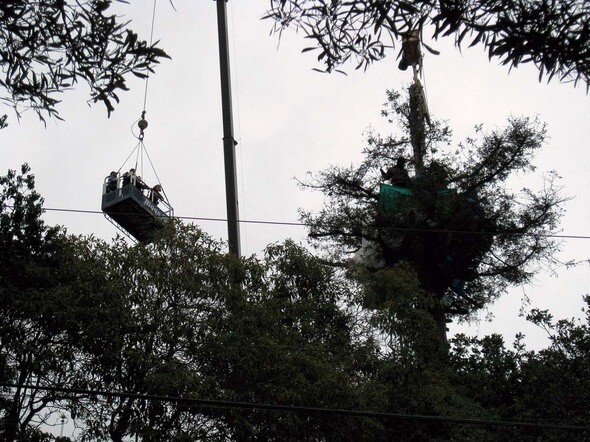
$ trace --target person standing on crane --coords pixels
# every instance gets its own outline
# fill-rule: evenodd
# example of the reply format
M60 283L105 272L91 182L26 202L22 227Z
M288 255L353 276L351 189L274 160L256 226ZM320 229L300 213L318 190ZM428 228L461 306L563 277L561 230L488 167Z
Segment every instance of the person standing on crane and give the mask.
M108 193L117 190L117 183L118 179L117 172L113 171L112 170L109 176L108 176L106 188L106 192Z
M136 180L136 173L134 167L129 170L130 171L123 174L123 180L122 185L125 186L131 184L135 184Z
M162 186L159 184L157 184L151 189L150 194L150 200L157 205L158 203L164 199L161 192L162 192Z
M420 34L417 29L406 34L402 40L401 59L398 66L399 69L405 71L409 66L413 67L415 77L421 64L422 56L420 48Z

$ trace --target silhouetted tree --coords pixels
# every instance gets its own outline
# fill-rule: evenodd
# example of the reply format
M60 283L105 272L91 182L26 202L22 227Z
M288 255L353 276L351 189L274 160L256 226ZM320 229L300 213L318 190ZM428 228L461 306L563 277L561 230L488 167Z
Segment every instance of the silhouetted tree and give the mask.
M527 320L545 329L550 340L550 346L539 351L527 350L525 336L518 334L512 346L506 346L502 337L498 335L487 336L481 339L458 335L452 340L451 364L453 368L453 379L459 391L496 416L505 419L540 420L556 424L586 426L590 416L586 405L590 397L590 354L588 350L590 343L590 318L589 314L590 298L585 295L585 320L567 319L556 321L547 310L534 309L527 314ZM589 432L566 432L551 430L496 429L495 440L553 441L568 440L588 440Z
M41 219L42 199L34 190L34 179L25 165L20 174L12 171L0 179L0 245L4 253L0 253L0 382L178 397L191 397L243 402L459 417L552 417L564 423L584 423L587 416L588 327L571 321L552 322L548 312L533 311L530 319L552 331L553 345L540 353L506 350L497 336L482 340L456 339L447 363L440 365L437 322L431 313L438 296L425 289L424 276L413 259L382 258L382 268L366 268L366 254L360 254L349 278L290 241L269 246L262 257L236 258L194 225L173 222L149 245L132 245L119 238L111 244L92 237L67 236L59 229L46 227ZM180 401L156 401L135 397L47 392L39 388L23 389L17 386L4 389L0 399L0 429L3 440L54 440L37 426L58 412L68 412L78 429L78 440L228 440L504 440L517 437L527 440L546 439L562 433L488 429L479 427L408 421L398 424L376 419L199 407ZM382 166L390 161L381 155L397 155L395 140L371 137L383 150L367 149ZM368 238L378 214L376 202L364 204L369 223L359 230L357 245ZM489 189L460 167L453 183L478 183L479 189L501 192L501 186ZM333 193L345 199L342 189L369 189L364 181L351 183L346 174ZM444 126L437 126L428 143L447 138ZM394 244L398 230L390 235L379 225L384 242ZM468 168L482 174L480 159L476 156ZM498 171L495 160L488 159L486 172ZM447 235L447 248L461 249ZM544 248L528 259L538 258L551 249ZM342 241L333 245L344 253L347 247ZM516 142L513 155L517 163L520 149ZM427 240L435 241L435 226Z
M59 118L57 110L58 94L73 87L78 82L85 81L90 88L90 99L94 102L104 102L109 115L114 110L113 101L119 102L118 92L127 90L125 76L130 73L143 78L162 57L167 57L164 51L139 39L136 33L125 27L128 23L122 22L120 16L107 13L111 4L110 0L65 1L41 0L32 2L27 0L12 0L0 2L0 100L13 107L18 112L22 109L33 108L43 121L45 115Z
M362 164L345 168L333 166L302 183L304 188L321 191L328 198L325 207L318 213L302 211L302 221L309 225L311 242L325 252L325 257L338 265L366 268L397 270L403 262L410 263L427 298L413 301L429 312L438 325L440 338L444 341L447 316L466 315L482 308L502 294L508 285L525 283L533 276L536 262L552 262L558 244L548 236L556 226L561 212L559 205L562 200L554 183L555 176L550 174L543 189L539 193L526 189L514 195L505 184L511 174L534 169L531 163L532 156L542 146L545 136L544 124L525 118L510 118L506 128L487 133L479 126L475 136L459 146L452 155L438 152L439 145L450 144L450 128L434 119L431 125L425 126L423 167L412 176L407 188L396 191L393 202L384 203L385 189L379 190L383 180L381 169L391 166L399 157L412 158L412 107L396 93L389 93L388 107L384 112L391 122L398 122L402 132L385 138L375 134L369 136ZM387 291L367 295L366 307L377 308L395 297L397 293ZM369 287L375 284L369 280Z
M360 339L353 312L343 307L352 300L355 287L306 251L291 243L269 246L263 259L239 259L223 252L223 246L192 225L172 222L150 246L129 244L121 238L110 244L96 238L66 235L61 229L46 227L42 220L42 202L27 165L19 174L13 171L0 178L0 356L0 383L16 385L4 388L0 404L0 430L4 441L46 437L38 426L56 419L56 413L69 413L80 432L81 438L123 440L134 435L145 440L179 439L244 438L286 439L361 438L379 431L378 423L367 420L282 413L277 415L256 411L238 411L195 408L173 401L154 401L125 396L113 397L45 391L43 387L69 387L177 397L181 396L316 407L369 409L382 389L366 376L378 357L374 340Z
M387 50L395 47L396 41L415 30L432 34L434 38L453 37L457 48L470 39L470 46L481 45L487 49L490 58L498 58L502 63L515 67L521 63L532 62L538 68L540 80L545 74L550 79L555 76L564 81L581 81L590 86L590 7L587 2L579 0L524 0L480 0L468 1L432 0L411 1L401 0L385 1L373 0L336 1L328 0L272 0L270 9L265 17L274 20L274 31L280 32L290 27L302 30L316 45L303 50L319 50L318 61L324 64L327 71L332 71L350 60L365 68L374 61L384 58Z
M104 390L179 397L214 398L237 401L338 408L368 408L364 391L367 381L361 372L375 354L373 345L353 340L351 315L338 306L351 293L345 281L335 277L334 270L321 264L318 259L291 243L270 246L264 259L238 259L222 252L221 245L193 226L176 223L149 246L129 246L123 240L107 247L96 241L90 248L89 259L109 268L107 280L84 300L86 311L80 311L81 336L77 343L80 355L76 385ZM86 438L121 440L136 435L144 440L168 438L188 439L219 438L246 439L321 439L322 435L341 438L370 431L359 427L354 420L290 414L268 414L264 412L199 409L172 402L147 401L132 397L103 398L82 397L71 401L71 409ZM243 284L234 284L237 275Z
M67 381L73 372L73 351L69 337L64 333L62 319L68 307L67 290L62 286L68 278L68 269L61 258L66 247L63 241L63 234L58 228L48 228L41 219L43 200L34 189L34 178L27 165L23 165L19 174L13 170L0 177L0 274L0 380L7 383L43 386L60 384ZM63 396L58 393L26 389L18 387L3 389L0 405L0 436L6 441L25 440L55 411L63 408Z

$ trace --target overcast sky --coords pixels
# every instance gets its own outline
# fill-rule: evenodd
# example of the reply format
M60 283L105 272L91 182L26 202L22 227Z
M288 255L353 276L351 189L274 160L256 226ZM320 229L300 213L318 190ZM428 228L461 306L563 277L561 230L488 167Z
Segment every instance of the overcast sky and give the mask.
M303 179L308 171L319 171L331 164L347 165L358 161L367 129L371 126L385 134L390 130L380 113L387 89L405 89L411 82L411 72L398 71L394 52L364 73L347 66L348 76L320 74L311 70L317 66L313 53L300 54L309 43L299 34L285 32L281 41L269 33L272 23L260 20L268 1L235 0L228 2L233 90L241 218L247 220L298 221L297 209L320 210L323 197L298 189L295 178ZM219 69L215 2L175 0L176 12L166 0L158 1L154 36L173 59L163 61L149 81L146 111L149 124L144 142L177 216L225 218L225 206ZM472 134L474 126L482 122L487 129L502 128L509 116L537 116L548 124L549 140L536 160L538 176L511 181L515 187L542 185L542 172L555 168L561 176L564 194L572 197L561 225L562 234L590 235L589 219L590 103L584 85L538 83L538 71L527 64L509 73L507 68L487 59L482 47L459 52L447 40L428 43L441 52L441 56L425 55L424 69L429 108L434 117L448 120L457 142ZM11 113L8 128L0 131L0 165L3 173L28 161L36 175L38 191L45 197L45 208L100 210L102 180L112 170L118 170L137 143L130 129L142 112L145 83L130 78L131 91L121 94L121 102L109 120L102 104L87 106L88 90L84 85L61 96L60 112L65 122L49 120L46 129L33 112L26 112L19 123ZM583 294L588 292L590 276L587 266L571 270L541 270L533 285L515 288L490 310L496 319L470 325L469 333L503 332L509 342L522 329L534 346L544 344L541 331L528 326L517 316L525 293L536 307L550 309L557 318L579 316ZM246 225L241 228L243 254L258 253L269 243L291 238L305 245L306 229L299 227ZM45 216L48 223L65 225L72 234L90 234L109 240L118 232L101 214L79 214L48 211ZM117 6L143 38L149 39L152 2L139 1ZM561 261L588 259L589 239L564 240ZM202 221L197 223L214 237L227 239L225 223ZM146 164L143 179L155 185L155 178ZM451 324L452 333L460 329Z

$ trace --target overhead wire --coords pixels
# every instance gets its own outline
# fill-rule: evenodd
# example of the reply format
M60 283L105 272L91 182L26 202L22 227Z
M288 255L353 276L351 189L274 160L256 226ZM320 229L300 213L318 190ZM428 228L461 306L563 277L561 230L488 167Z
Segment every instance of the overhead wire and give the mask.
M586 432L590 432L590 426L565 425L537 422L525 422L518 420L498 420L475 418L459 418L455 417L394 413L340 409L260 403L213 399L206 399L136 393L61 387L43 386L2 382L1 387L26 389L85 395L111 397L168 402L186 403L199 407L252 410L279 412L290 412L310 414L372 418L392 420L407 420L427 422L434 422L454 424L537 429Z
M461 234L484 235L496 236L501 235L524 236L535 236L560 239L582 239L586 240L590 239L588 235L551 234L519 232L504 232L498 231L494 232L478 231L469 231L445 229L428 229L396 227L365 226L355 225L348 225L324 224L320 227L329 228L340 228L370 230L392 231L426 233L444 233ZM313 224L300 222L288 221L252 220L241 219L237 222L247 224L272 225L284 226L309 227ZM92 210L43 207L43 211L80 213L91 214L103 214L103 211ZM175 215L174 218L186 220L221 222L228 222L227 218L215 217L187 216L179 216ZM133 214L137 216L143 216L139 214ZM12 206L5 206L11 209ZM143 215L147 217L152 215Z

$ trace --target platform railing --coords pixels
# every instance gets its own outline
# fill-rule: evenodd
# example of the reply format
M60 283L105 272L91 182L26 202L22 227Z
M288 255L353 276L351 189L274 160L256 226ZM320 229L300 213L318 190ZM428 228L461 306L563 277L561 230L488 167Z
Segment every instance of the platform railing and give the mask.
M121 197L121 190L125 187L132 186L134 191L137 191L145 198L144 203L150 207L156 213L161 212L164 216L173 217L174 213L173 209L165 198L158 198L156 203L155 191L151 188L135 175L128 176L117 174L116 177L111 175L104 178L102 191L103 195L103 201L105 196L113 192L118 192L117 195Z

